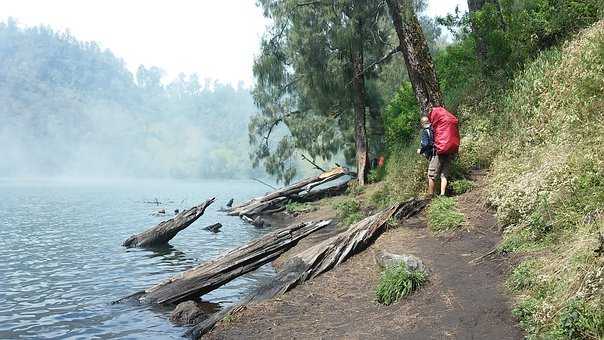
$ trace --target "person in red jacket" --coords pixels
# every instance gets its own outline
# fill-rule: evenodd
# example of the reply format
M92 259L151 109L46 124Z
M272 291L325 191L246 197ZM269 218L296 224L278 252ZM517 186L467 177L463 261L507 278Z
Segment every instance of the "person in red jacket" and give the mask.
M445 195L452 161L459 148L459 132L457 128L458 121L456 117L441 107L436 107L431 110L429 117L422 117L420 121L422 129L421 144L417 154L423 154L428 158L429 162L427 174L428 176L428 197L434 196L435 179L440 176L441 182L441 195Z

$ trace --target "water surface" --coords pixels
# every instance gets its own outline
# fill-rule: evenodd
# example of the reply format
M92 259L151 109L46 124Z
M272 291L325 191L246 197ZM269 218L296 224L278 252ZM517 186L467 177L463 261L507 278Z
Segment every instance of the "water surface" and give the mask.
M33 180L26 181L0 180L0 338L91 338L180 339L184 329L171 325L168 320L169 311L132 304L110 304L115 300L156 283L172 275L268 232L242 223L239 218L227 216L217 210L231 198L239 201L264 193L267 189L254 181L102 181L98 182ZM212 196L216 196L216 201L197 222L178 234L167 247L151 250L122 248L120 243L128 237L173 216L173 209L186 209ZM234 281L224 287L204 296L204 299L224 305L233 303L259 281L273 273L269 265ZM217 222L223 223L222 232L216 234L203 230L204 226ZM162 218L150 215L159 208L166 208L167 216ZM146 202L156 199L163 203L159 207Z

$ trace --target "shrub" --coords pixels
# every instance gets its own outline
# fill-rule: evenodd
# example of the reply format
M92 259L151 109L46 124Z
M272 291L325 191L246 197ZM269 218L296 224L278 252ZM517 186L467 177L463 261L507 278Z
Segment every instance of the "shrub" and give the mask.
M345 225L350 225L355 223L361 220L363 216L360 210L360 205L357 200L351 198L339 201L334 204L334 208L336 211L336 215L339 220Z
M604 338L604 311L602 306L590 307L584 300L578 299L570 302L568 306L562 311L557 329L554 330L553 334L560 335L568 339L600 339Z
M382 273L376 292L377 301L382 304L389 305L409 295L421 287L427 280L427 274L421 271L409 271L407 267L403 262L397 266L389 267Z
M459 195L471 190L475 187L475 183L469 180L463 179L462 180L458 180L454 181L451 182L451 186L454 194Z
M427 210L428 226L434 231L447 231L455 229L461 226L464 221L464 215L456 210L456 200L451 197L439 197L432 200Z

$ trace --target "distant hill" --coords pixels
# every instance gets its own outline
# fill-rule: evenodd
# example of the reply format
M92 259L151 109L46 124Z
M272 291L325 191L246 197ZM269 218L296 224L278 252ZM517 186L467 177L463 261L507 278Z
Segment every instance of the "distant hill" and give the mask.
M0 165L0 176L52 176L171 177L199 178L204 177L247 177L252 172L248 156L247 126L250 117L256 110L248 89L199 80L197 75L181 75L168 85L161 83L162 71L157 67L146 68L141 66L134 75L125 67L124 62L107 49L103 49L95 42L80 42L68 33L54 31L48 27L21 28L10 20L0 25L0 142L4 151Z

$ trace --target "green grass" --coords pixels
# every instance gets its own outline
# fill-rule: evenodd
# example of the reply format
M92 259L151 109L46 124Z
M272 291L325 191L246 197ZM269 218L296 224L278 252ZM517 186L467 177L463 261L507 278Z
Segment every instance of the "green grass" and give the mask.
M409 271L404 263L401 263L400 265L387 268L382 274L376 291L377 301L382 304L389 305L409 295L421 287L427 280L427 274L421 271Z
M459 195L469 191L473 189L475 187L475 183L472 181L464 179L460 179L462 180L456 180L451 182L451 187L455 195Z
M464 221L464 215L456 210L456 198L448 197L438 197L432 200L432 201L427 209L427 214L428 224L431 230L439 232L454 230L460 227Z
M286 206L286 211L289 213L301 213L310 212L316 210L316 207L308 203L289 202Z
M348 198L336 202L333 207L336 211L336 215L338 219L342 222L342 224L347 226L355 223L359 221L364 217L360 209L360 205L357 199L352 198Z

